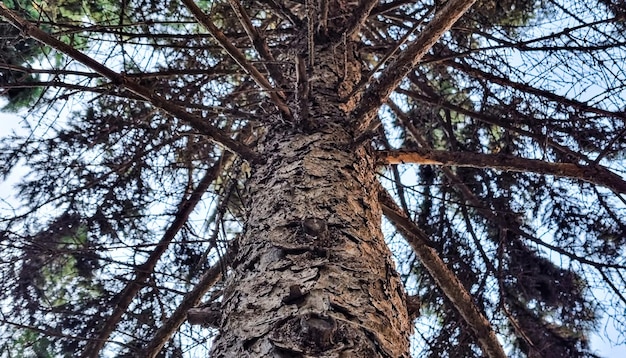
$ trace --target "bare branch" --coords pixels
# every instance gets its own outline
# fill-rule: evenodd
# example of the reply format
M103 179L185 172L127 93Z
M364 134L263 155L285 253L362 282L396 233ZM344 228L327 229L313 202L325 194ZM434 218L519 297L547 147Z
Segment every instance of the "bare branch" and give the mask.
M185 121L202 133L211 137L217 142L248 160L254 159L257 155L243 144L234 140L221 130L207 123L203 119L188 112L182 107L176 105L135 81L124 75L116 72L92 58L45 32L30 22L21 17L0 2L0 15L25 35L43 43L63 53L76 60L112 81L114 85L123 87L145 99L157 108L161 109L168 113Z
M363 86L367 85L371 80L376 73L391 57L395 55L400 48L408 39L422 24L425 19L430 16L432 11L429 11L427 14L402 36L392 49L387 52L384 56L374 67L355 87L350 94L349 97L353 96L363 88Z
M626 268L626 266L603 262L594 261L587 258L579 256L557 246L544 241L524 231L517 225L511 225L507 219L500 216L487 207L453 171L446 167L440 168L444 174L460 191L462 195L482 216L501 228L505 228L517 235L569 258L583 264L587 264L598 270L604 267L609 268L622 269ZM396 106L392 103L387 104L397 113L399 118L406 127L408 132L416 141L420 145L428 150L433 150L424 139L417 129L411 124L406 115Z
M382 3L377 6L372 10L371 14L374 15L381 15L396 9L404 5L413 4L415 3L414 0L398 0L400 1L395 1Z
M152 72L130 73L126 73L125 76L132 79L143 80L157 78L161 79L187 75L194 76L219 75L232 74L232 71L216 68L219 66L212 66L214 67L192 69L192 68L180 70L174 69ZM72 75L90 78L102 78L105 77L96 72L91 72L74 70L60 69L43 69L27 67L12 64L0 63L0 69L5 69L10 71L31 74L46 74L62 76ZM1 85L6 87L6 84Z
M328 17L330 8L329 7L329 0L320 0L319 3L317 24L318 22L317 31L327 37L328 31Z
M197 306L206 292L222 277L223 268L227 266L232 258L233 254L230 250L224 254L220 260L204 273L200 280L192 290L187 293L171 316L167 319L157 331L142 353L142 357L151 358L156 357L162 348L187 318L187 311L191 308Z
M237 17L244 28L254 47L260 56L264 61L265 66L270 75L280 87L286 83L280 67L276 63L276 61L273 56L265 39L261 36L256 28L255 28L245 10L239 0L227 0L233 9ZM280 94L284 97L284 94Z
M357 135L367 128L370 122L382 104L385 103L392 91L399 85L401 81L419 62L423 57L445 32L449 30L452 26L471 6L477 0L448 0L441 11L437 12L432 20L420 33L419 37L414 41L410 43L406 50L382 72L378 80L367 89L353 115L353 119L358 122Z
M267 3L275 10L280 14L282 18L287 19L294 27L299 28L302 24L302 20L297 16L291 12L290 8L287 7L282 1L278 0L267 0Z
M415 100L432 105L436 108L443 108L448 109L475 119L482 122L496 125L513 133L516 133L534 139L537 143L551 147L560 152L571 157L587 163L592 163L593 161L583 154L572 150L570 148L560 144L553 139L546 135L517 127L513 123L502 120L499 118L483 113L478 113L460 106L453 104L442 99L436 99L420 94L400 89L397 89L399 93L405 94ZM395 104L389 103L390 107L397 107ZM408 121L403 121L407 123Z
M286 116L291 116L291 111L284 101L285 95L280 91L275 90L264 75L246 59L244 54L232 44L230 40L217 28L210 18L210 16L206 14L197 6L193 0L182 0L183 4L189 9L192 14L201 24L205 26L210 33L241 68L245 70L263 90L266 90L272 101Z
M429 245L430 239L409 219L408 215L399 208L390 195L381 185L379 189L379 197L384 214L406 239L424 266L441 290L464 319L475 335L485 355L492 358L503 358L507 356L498 340L493 328L487 319L480 311L467 290L455 274L446 265L433 247Z
M381 162L385 164L419 164L449 166L483 168L489 168L498 170L518 172L527 172L579 179L591 183L607 187L618 193L626 193L626 181L618 175L601 166L595 165L589 165L583 166L570 163L554 163L541 160L524 158L510 155L463 152L454 152L439 150L422 150L416 151L392 150L390 151L380 151L378 155Z
M188 218L210 185L219 175L225 166L229 165L233 159L233 155L229 153L225 153L205 174L198 185L190 195L188 199L184 200L175 216L175 218L163 235L161 239L145 262L136 268L135 273L135 278L127 284L118 296L115 308L100 330L96 339L92 340L85 348L81 356L86 358L99 356L99 353L115 328L130 305L133 299L153 272L158 261L174 238L187 221Z
M40 74L38 73L57 75L73 75L94 78L102 77L102 75L94 72L90 72L70 70L48 69L39 69L21 66L4 63L0 63L0 69L5 69L13 72L17 72L31 74Z
M593 164L596 164L600 162L604 156L610 152L614 144L620 139L626 135L626 125L618 134L614 136L604 148L593 161Z
M356 34L365 23L370 14L375 6L378 4L379 0L360 0L358 7L354 11L353 15L348 24L344 33L349 38Z
M520 91L542 97L552 101L566 105L579 110L597 114L608 117L619 118L626 122L626 113L622 112L616 112L607 110L592 106L574 99L570 99L564 96L560 95L544 90L538 89L526 84L515 82L507 78L502 77L489 73L480 70L458 62L457 61L447 60L443 64L457 69L467 74L501 85L513 88Z

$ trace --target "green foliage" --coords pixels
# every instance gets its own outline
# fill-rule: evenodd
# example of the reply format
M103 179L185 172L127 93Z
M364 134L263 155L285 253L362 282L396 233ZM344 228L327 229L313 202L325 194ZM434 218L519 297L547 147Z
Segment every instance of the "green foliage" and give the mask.
M10 87L4 89L7 85L35 83L39 81L38 75L16 70L15 66L21 66L33 60L41 53L41 49L37 43L31 39L20 39L18 31L7 23L0 22L0 37L4 39L0 44L0 88L4 88L3 89L0 93L8 102L4 109L14 111L30 106L42 93L42 88L38 87ZM30 17L34 15L26 11L20 12L26 16ZM20 6L16 4L7 3L8 6Z
M8 102L2 109L6 111L16 112L33 106L42 96L45 89L45 85L38 85L43 81L48 80L47 76L31 72L32 68L51 62L54 67L62 67L63 55L53 52L45 46L32 39L25 38L19 34L17 30L7 23L0 22L0 37L4 39L0 46L0 88L8 88L0 93ZM49 31L53 30L49 23L74 27L89 23L104 25L111 23L110 18L119 9L116 1L59 0L38 2L23 0L6 0L5 5L27 19L39 22L43 22L42 29ZM59 39L79 50L87 50L89 32L64 31Z
M55 356L50 353L50 341L42 334L29 329L20 330L19 336L15 340L15 345L12 347L4 346L0 352L3 352L12 357L24 358L33 356L44 358L51 358Z

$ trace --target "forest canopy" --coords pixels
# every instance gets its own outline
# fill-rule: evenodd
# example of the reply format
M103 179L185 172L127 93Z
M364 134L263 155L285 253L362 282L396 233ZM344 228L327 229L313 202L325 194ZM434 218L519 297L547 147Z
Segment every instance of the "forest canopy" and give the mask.
M614 344L626 344L626 3L619 0L471 0L458 20L439 33L433 29L456 1L206 0L44 1L8 0L0 4L0 92L5 108L23 117L22 130L0 139L0 179L5 180L18 169L27 172L15 186L16 202L0 196L0 356L95 357L101 355L179 357L207 356L218 330L185 321L188 309L221 304L237 241L248 231L250 178L263 160L265 138L273 132L316 134L326 127L300 114L301 108L317 108L318 83L352 83L333 87L338 109L347 108L354 121L354 142L372 152L380 185L381 227L413 311L412 357L482 357L486 347L482 336L425 258L426 252L434 254L454 276L469 305L487 322L509 357L589 357L598 353L589 338L615 329ZM311 69L343 67L337 79L322 78Z

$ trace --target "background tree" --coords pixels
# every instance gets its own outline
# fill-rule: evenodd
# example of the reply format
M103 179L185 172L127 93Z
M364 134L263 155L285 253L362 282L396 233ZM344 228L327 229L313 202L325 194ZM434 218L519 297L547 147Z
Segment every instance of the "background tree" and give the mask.
M625 12L623 2L580 0L562 1L106 1L97 7L76 0L43 4L13 1L0 4L2 43L0 85L11 108L27 108L26 135L3 138L0 170L5 179L20 163L31 171L16 188L21 199L18 208L4 204L0 239L3 306L0 348L7 356L205 356L219 327L215 356L228 349L272 349L283 354L319 354L336 350L392 356L406 354L407 319L415 319L411 353L415 356L593 356L588 334L602 328L597 323L602 316L624 333L624 289ZM317 289L289 283L293 275L272 284L242 287L253 272L300 275ZM254 318L234 322L249 338L232 345L233 319L246 310L269 319L262 332L246 328ZM231 303L252 291L279 305L276 311ZM385 259L386 247L376 244L381 209L386 219L382 225L399 277ZM345 278L360 270L388 275L381 281L363 279L353 284ZM366 257L350 261L348 256L361 249L378 258L370 270ZM387 342L373 326L390 326L398 341ZM296 223L291 216L309 202L309 216ZM387 293L355 308L357 297ZM313 298L332 296L322 313ZM369 218L358 225L349 223L351 214ZM272 235L287 233L278 250ZM305 310L301 326L288 326ZM298 337L278 335L289 327ZM376 173L381 183L367 179Z

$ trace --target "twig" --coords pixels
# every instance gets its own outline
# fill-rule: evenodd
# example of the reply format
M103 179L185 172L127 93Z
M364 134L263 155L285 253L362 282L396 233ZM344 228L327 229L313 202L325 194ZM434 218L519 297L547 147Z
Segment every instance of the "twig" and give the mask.
M191 291L186 294L176 309L172 314L162 325L157 331L148 343L142 353L142 357L151 358L156 357L164 345L184 322L187 317L187 311L191 308L197 306L206 292L222 277L223 268L227 266L232 258L233 254L230 250L223 255L222 259L215 264L204 273L200 280Z
M239 0L228 0L236 15L243 27L257 52L264 61L262 62L270 75L278 85L280 87L286 83L282 72L271 52L267 43L254 26ZM285 99L285 94L279 91L278 92L282 99Z
M104 323L98 334L97 339L91 341L85 348L81 356L86 358L99 356L99 353L115 328L130 305L133 299L141 289L154 270L158 261L166 250L170 243L187 221L189 216L196 206L210 185L218 176L222 171L223 167L232 161L233 157L230 153L225 153L223 157L212 166L205 174L194 191L191 194L180 206L175 218L151 253L147 260L135 269L135 278L126 285L119 295L114 309L110 316Z
M366 90L359 104L353 114L353 119L357 124L356 133L359 134L364 130L368 128L370 122L380 107L388 98L394 89L399 85L402 80L419 62L423 57L445 32L449 30L452 26L471 6L477 0L448 0L446 4L440 11L436 13L433 19L420 33L419 37L408 45L406 50L389 66L382 72L377 82L375 83Z
M206 27L209 32L238 65L247 72L262 89L266 91L272 101L286 116L291 117L291 111L284 101L279 95L277 90L273 88L267 79L248 61L243 53L233 45L229 39L217 28L210 18L210 16L206 14L195 4L193 0L182 0L183 4L189 9L192 14L200 23Z
M234 140L220 129L213 126L200 117L187 112L185 108L173 104L169 101L125 75L116 72L92 58L47 33L9 9L4 4L0 2L0 16L4 18L12 25L21 31L25 36L30 37L65 54L112 81L114 85L123 87L136 94L158 108L186 122L204 134L209 136L222 145L247 160L252 160L256 158L256 154L251 149L239 142Z

